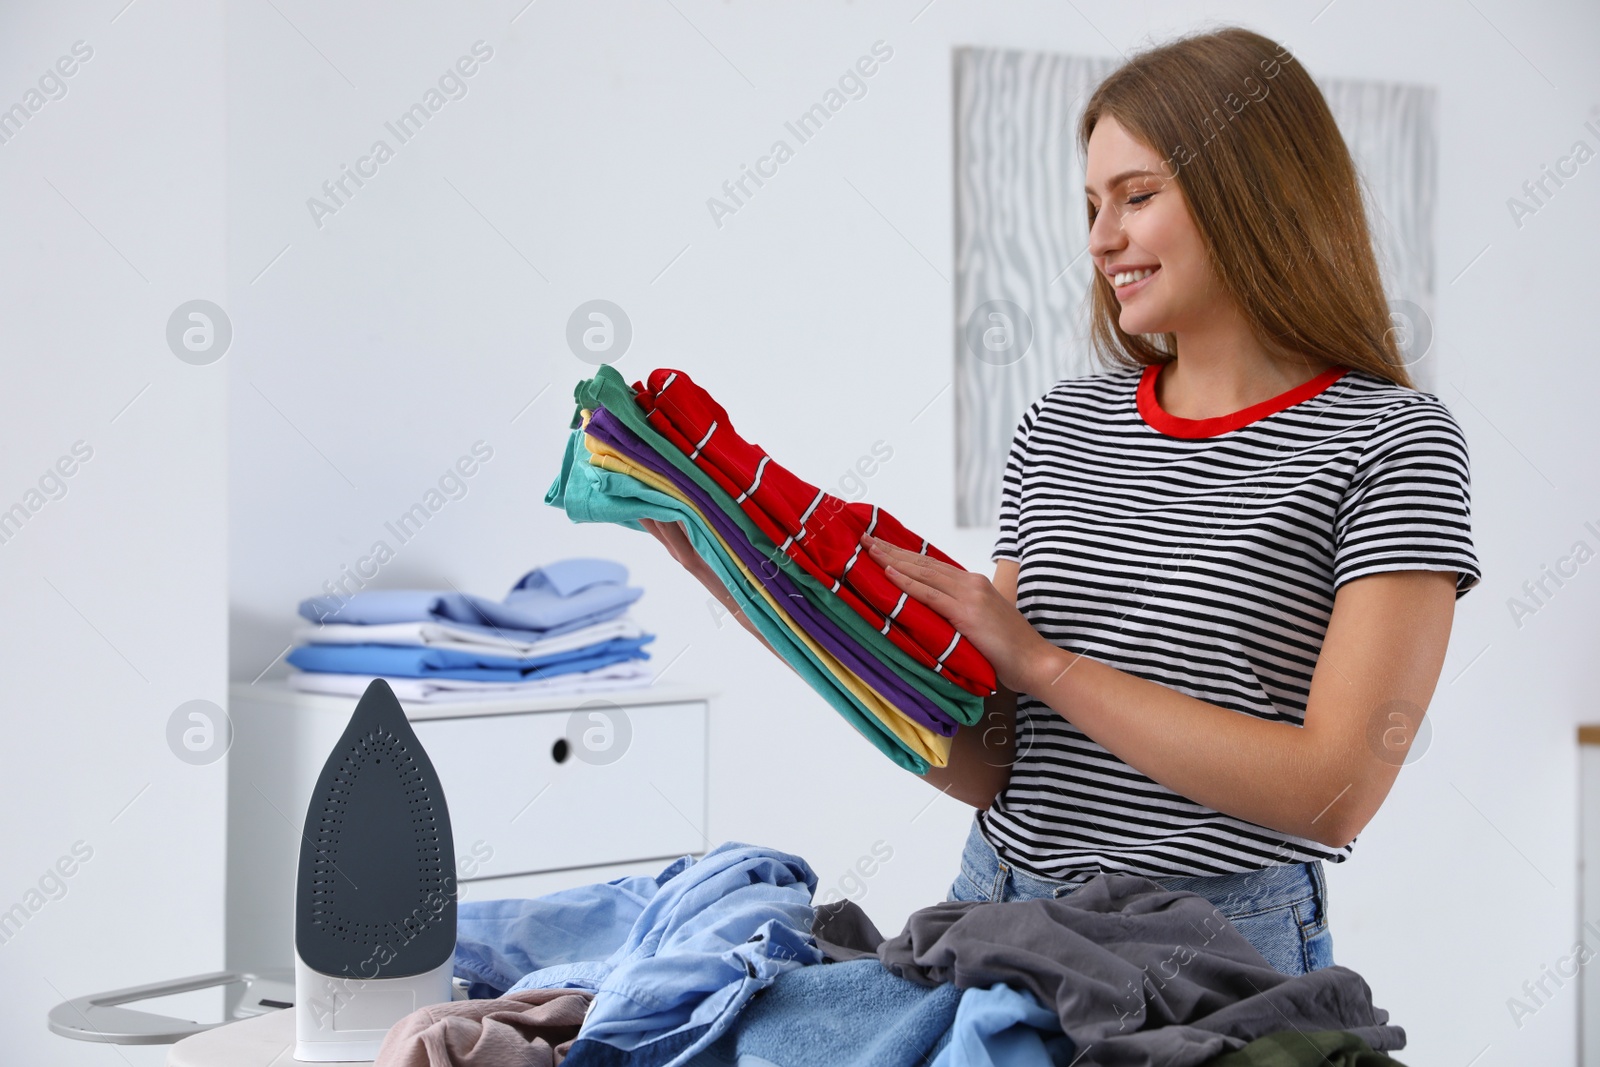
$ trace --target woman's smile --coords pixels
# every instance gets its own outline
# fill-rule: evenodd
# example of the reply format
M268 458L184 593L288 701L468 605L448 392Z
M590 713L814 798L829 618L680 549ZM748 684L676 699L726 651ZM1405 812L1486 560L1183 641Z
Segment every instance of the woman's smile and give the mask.
M1115 294L1119 300L1125 302L1129 296L1139 291L1147 285L1159 271L1160 266L1117 272L1111 275Z

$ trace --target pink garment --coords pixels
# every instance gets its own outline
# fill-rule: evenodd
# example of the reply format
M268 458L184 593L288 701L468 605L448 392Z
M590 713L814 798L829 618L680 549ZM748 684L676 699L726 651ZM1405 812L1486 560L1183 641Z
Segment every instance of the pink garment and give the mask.
M426 1006L411 1013L390 1029L374 1062L376 1067L555 1067L562 1062L578 1032L593 996L586 992L564 989L538 989L511 994L497 999L456 1001Z

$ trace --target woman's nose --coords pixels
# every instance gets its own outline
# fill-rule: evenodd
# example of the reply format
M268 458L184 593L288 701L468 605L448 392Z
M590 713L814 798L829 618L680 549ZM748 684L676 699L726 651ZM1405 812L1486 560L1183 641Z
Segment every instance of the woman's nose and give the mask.
M1125 235L1115 211L1108 209L1098 213L1090 224L1088 249L1092 257L1100 257L1116 250L1125 243Z

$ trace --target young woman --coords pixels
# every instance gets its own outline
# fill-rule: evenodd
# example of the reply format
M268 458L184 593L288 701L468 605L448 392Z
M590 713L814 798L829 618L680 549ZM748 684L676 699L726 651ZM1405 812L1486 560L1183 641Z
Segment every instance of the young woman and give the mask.
M1318 88L1290 53L1263 36L1234 28L1183 39L1135 56L1097 88L1079 123L1094 279L1091 313L1096 346L1118 370L1059 382L1022 415L1006 464L993 580L864 537L899 586L945 617L993 663L1001 686L979 725L958 730L949 765L924 777L977 809L950 898L994 901L1066 895L1099 872L1129 872L1208 897L1279 971L1299 974L1333 963L1323 862L1342 862L1390 790L1439 679L1456 600L1480 579L1471 541L1467 445L1439 399L1414 389L1393 337L1352 160ZM716 596L733 603L675 525L646 524Z

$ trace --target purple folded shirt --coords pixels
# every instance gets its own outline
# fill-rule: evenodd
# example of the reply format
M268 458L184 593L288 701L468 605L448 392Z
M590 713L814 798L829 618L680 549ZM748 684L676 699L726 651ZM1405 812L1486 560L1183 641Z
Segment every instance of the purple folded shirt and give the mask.
M864 650L842 628L808 600L799 587L751 544L735 522L713 502L703 488L659 456L639 437L602 406L593 409L585 431L639 465L659 475L694 503L730 548L803 630L897 709L915 721L944 736L953 736L957 724L929 698Z

